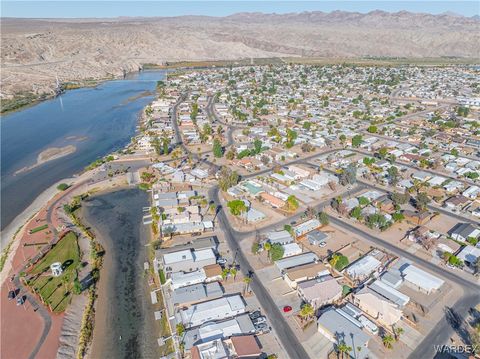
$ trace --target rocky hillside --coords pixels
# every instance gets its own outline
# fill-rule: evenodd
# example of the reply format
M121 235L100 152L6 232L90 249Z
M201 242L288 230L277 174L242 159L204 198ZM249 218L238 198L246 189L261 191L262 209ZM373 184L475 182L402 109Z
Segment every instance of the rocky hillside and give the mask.
M50 93L55 84L55 75L62 81L102 78L112 75L118 76L124 70L135 70L140 64L187 60L222 60L246 58L310 56L315 57L338 57L347 58L371 56L380 57L479 57L478 34L480 30L480 20L451 14L433 15L404 12L392 13L376 11L365 14L336 11L330 13L316 12L283 14L242 13L221 18L192 16L160 18L78 19L73 20L1 19L1 66L2 98L7 98L18 92Z

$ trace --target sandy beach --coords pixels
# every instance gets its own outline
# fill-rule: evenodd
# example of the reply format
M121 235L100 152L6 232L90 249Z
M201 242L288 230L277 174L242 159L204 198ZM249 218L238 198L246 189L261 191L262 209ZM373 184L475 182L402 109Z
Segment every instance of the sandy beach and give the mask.
M68 145L64 147L52 147L45 150L39 153L37 157L37 162L33 165L22 168L18 170L13 174L16 175L28 171L37 167L43 164L68 155L73 153L76 151L76 147L73 145Z

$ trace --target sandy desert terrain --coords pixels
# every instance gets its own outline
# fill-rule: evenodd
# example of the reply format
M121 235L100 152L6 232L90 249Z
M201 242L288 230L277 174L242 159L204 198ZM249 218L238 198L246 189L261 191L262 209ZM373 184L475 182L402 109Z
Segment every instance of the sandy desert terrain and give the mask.
M187 16L167 18L139 18L54 20L50 19L21 19L1 18L1 98L5 99L20 93L51 94L56 85L56 75L61 82L99 79L121 75L124 70L133 71L147 63L161 64L167 61L220 60L271 57L328 57L355 58L368 56L379 57L452 57L479 58L478 38L480 20L451 14L433 15L404 12L392 13L376 11L365 14L337 11L330 13L316 12L278 15L272 14L245 13L222 17Z

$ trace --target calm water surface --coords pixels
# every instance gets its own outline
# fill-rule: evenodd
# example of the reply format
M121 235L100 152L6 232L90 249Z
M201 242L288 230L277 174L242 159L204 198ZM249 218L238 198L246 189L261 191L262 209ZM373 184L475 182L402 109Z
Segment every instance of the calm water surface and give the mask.
M146 71L141 73L132 75L126 79L106 82L94 88L86 88L69 91L59 97L2 117L1 124L1 228L4 228L19 214L42 192L60 179L70 177L95 160L126 145L135 133L136 123L139 113L154 97L144 93L155 90L156 81L164 78L164 71ZM14 175L17 170L35 164L39 153L50 147L62 147L73 144L77 148L76 152L64 157L51 161L24 173Z
M158 345L156 340L158 336L155 320L142 264L147 260L147 249L144 245L148 242L148 226L142 225L142 206L148 206L148 194L137 189L128 189L95 196L83 205L82 215L86 222L94 228L94 232L106 251L101 275L98 304L96 314L94 336L91 357L96 358L158 358Z

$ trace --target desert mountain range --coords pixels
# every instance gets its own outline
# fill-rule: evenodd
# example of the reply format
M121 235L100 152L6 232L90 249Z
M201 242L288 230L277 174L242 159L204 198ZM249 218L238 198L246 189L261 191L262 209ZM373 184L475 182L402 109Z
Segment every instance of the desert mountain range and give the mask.
M282 14L244 13L223 17L190 16L159 18L72 19L29 19L1 18L1 95L5 99L23 91L30 91L37 94L51 92L55 85L56 75L62 82L121 75L124 70L137 70L140 64L151 63L160 64L167 61L220 60L271 57L298 57L355 58L368 56L381 57L447 57L480 58L479 38L480 24L478 17L466 17L448 13L437 15L406 12L389 13L377 10L366 14L337 11L331 13L313 12Z

